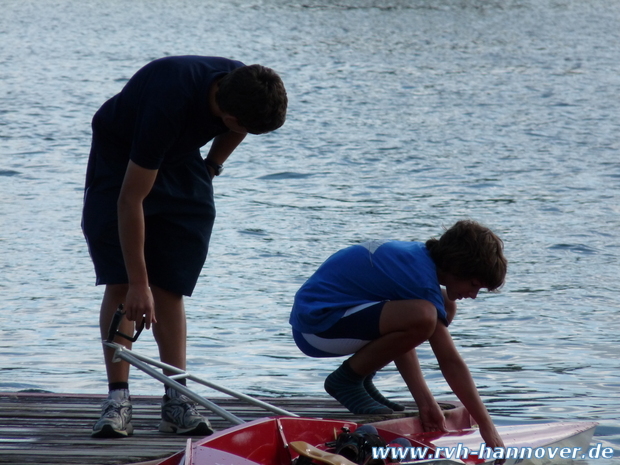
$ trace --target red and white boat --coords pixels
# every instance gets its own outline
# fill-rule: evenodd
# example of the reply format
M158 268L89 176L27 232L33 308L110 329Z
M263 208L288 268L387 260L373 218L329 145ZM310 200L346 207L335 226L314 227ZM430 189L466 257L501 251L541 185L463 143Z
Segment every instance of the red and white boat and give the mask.
M500 452L481 446L484 442L465 409L459 403L453 403L446 412L448 433L424 433L417 417L404 417L362 425L350 421L318 419L283 416L266 418L235 426L194 442L190 438L185 449L168 458L150 463L160 465L301 465L328 463L332 465L374 465L400 463L444 465L465 464L492 464L499 458L504 458L507 465L520 464L567 463L580 459L586 454L596 426L595 422L562 422L513 426L499 426L498 429L506 447ZM367 429L371 424L383 441L384 446L376 447L374 456L369 450L364 456L358 442L345 449L346 454L336 454L338 438L348 434L351 438L358 428ZM407 439L405 446L399 438Z

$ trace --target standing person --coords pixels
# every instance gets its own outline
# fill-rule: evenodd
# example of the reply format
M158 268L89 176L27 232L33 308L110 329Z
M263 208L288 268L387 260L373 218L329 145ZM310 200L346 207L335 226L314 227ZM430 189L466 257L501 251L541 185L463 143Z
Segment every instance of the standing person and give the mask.
M489 229L473 221L459 221L439 238L421 242L386 241L368 242L343 249L328 258L297 292L290 319L294 340L302 352L311 357L335 357L354 354L326 378L324 386L327 392L352 412L358 414L387 414L405 407L385 398L372 383L373 376L388 363L394 362L416 402L425 431L446 431L445 419L425 381L414 348L428 340L446 381L480 427L481 434L489 447L503 447L503 443L478 393L470 372L457 350L448 330L449 325L456 313L456 300L476 297L481 288L495 290L503 284L507 268L502 241Z
M116 96L104 103L92 119L93 139L87 170L82 225L96 273L96 284L105 286L100 315L101 336L105 339L113 315L121 302L127 314L120 329L129 333L135 322L144 319L147 330L152 326L162 362L186 370L186 322L183 296L191 296L206 258L215 215L212 178L221 173L223 164L248 133L263 134L279 128L285 122L287 98L283 82L273 70L259 65L246 66L241 62L218 57L181 56L158 59L141 68ZM96 437L122 437L133 434L128 380L130 366L125 362L112 363L113 350L103 348L110 393L92 433ZM209 422L198 413L193 402L168 387L163 398L160 431L203 435L212 432ZM207 157L203 160L199 149L212 140Z

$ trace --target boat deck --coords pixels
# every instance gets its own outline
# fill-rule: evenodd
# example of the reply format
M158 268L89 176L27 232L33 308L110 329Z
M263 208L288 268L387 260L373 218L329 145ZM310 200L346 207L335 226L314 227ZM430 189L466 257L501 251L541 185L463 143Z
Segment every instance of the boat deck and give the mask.
M55 464L74 465L101 465L124 464L149 461L169 456L185 447L187 437L158 432L161 396L132 396L134 436L121 439L93 439L90 435L93 424L98 419L104 396L89 395L19 392L15 393L0 393L0 464L22 465L26 464L49 465ZM260 399L304 417L336 418L358 422L377 421L382 417L357 416L349 413L332 398L266 398ZM210 398L213 402L242 419L248 421L273 415L259 408L232 398ZM211 422L215 430L222 430L233 425L199 406ZM415 404L404 404L413 409Z

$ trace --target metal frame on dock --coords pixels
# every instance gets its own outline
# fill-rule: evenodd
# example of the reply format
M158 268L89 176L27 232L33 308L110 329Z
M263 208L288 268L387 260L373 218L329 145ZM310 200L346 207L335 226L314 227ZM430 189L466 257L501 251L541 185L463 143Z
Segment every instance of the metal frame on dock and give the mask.
M127 362L158 380L167 386L172 388L218 415L234 424L244 424L243 420L189 389L176 380L181 379L188 379L208 387L267 410L279 415L297 417L298 415L249 396L202 379L178 368L136 353L118 343L103 341L104 345L115 350L113 361L117 362L123 360ZM175 373L174 375L168 376L154 369L153 366Z
M278 415L296 417L298 415L249 396L205 380L193 375L182 369L142 355L132 351L119 343L113 342L116 336L120 336L132 342L136 341L144 326L144 320L137 330L134 336L129 336L117 330L124 315L123 306L119 305L111 323L107 339L102 341L103 345L114 350L113 363L122 360L127 362L180 393L225 419L236 425L246 423L243 420L189 389L176 380L181 379L188 379L274 413ZM168 376L154 369L153 366L166 370L175 374Z

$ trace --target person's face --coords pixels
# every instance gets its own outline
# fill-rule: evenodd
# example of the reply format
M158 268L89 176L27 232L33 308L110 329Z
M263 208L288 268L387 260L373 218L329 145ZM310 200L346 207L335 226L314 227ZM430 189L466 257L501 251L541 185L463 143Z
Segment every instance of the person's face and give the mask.
M484 286L478 279L462 279L450 274L446 274L443 284L445 287L448 298L453 301L468 298L475 299L480 291Z

